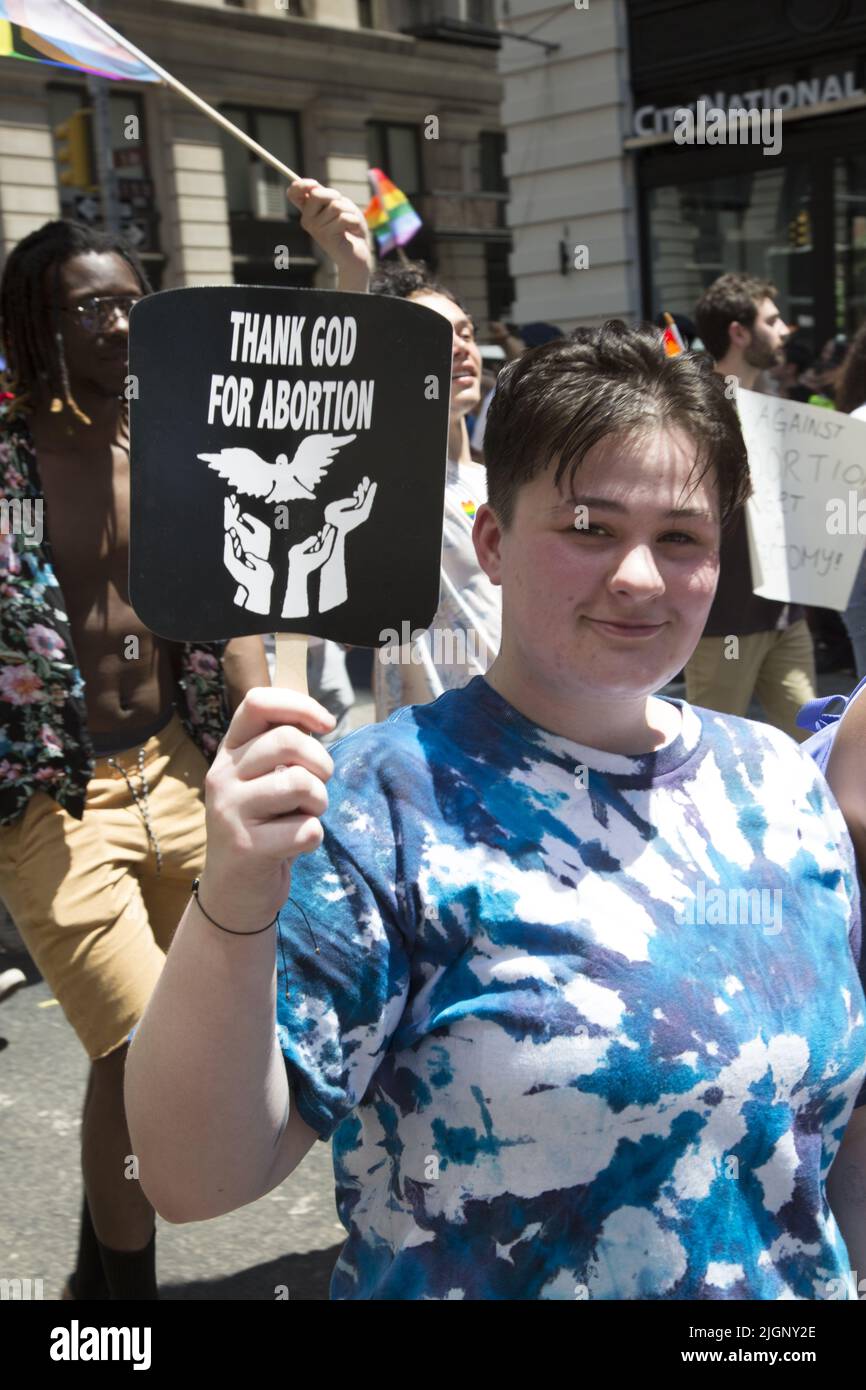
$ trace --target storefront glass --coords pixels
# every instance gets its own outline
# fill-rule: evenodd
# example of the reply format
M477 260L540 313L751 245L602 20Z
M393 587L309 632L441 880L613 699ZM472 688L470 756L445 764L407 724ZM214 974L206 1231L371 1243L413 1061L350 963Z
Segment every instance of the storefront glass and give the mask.
M744 271L776 284L783 313L807 331L815 327L815 283L811 204L812 190L808 165L797 164L691 182L678 187L661 186L647 191L650 269L654 313L665 310L692 315L701 292L721 274L733 271Z
M866 321L866 152L837 158L834 165L835 185L835 214L836 316L837 332L853 335Z

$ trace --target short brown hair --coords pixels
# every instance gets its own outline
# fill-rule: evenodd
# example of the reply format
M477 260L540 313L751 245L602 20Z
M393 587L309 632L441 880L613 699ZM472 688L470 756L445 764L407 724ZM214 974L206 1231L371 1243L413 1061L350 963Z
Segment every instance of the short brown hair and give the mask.
M605 436L620 434L635 436L656 428L681 427L697 445L698 484L712 468L718 481L722 527L726 526L752 493L747 456L735 404L725 395L725 383L705 354L667 356L660 331L651 325L632 328L615 319L596 329L577 329L570 339L551 342L525 352L501 370L488 412L484 442L489 502L505 529L512 523L517 492L557 458L556 487L568 468L570 484L586 453Z
M704 292L697 304L695 312L697 331L708 351L717 362L726 355L730 346L730 325L736 322L749 329L753 328L760 304L767 298L774 299L778 296L777 286L746 273L732 272L718 277Z

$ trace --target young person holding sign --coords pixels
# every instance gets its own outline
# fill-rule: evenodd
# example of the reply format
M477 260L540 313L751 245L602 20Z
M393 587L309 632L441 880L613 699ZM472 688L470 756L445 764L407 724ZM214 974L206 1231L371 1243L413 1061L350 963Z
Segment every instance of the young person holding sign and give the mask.
M434 700L447 689L459 688L487 670L498 652L501 634L501 597L497 586L493 585L478 562L472 542L473 519L487 496L484 467L472 460L466 416L479 405L481 356L475 337L475 326L470 316L451 291L431 278L421 266L383 265L371 280L371 293L406 299L430 307L449 321L454 330L439 606L429 629L412 631L406 622L374 659L373 680L376 720L384 720L400 706Z
M707 362L665 355L658 332L613 324L529 352L503 370L487 423L489 497L473 523L478 562L503 595L503 645L488 675L343 740L331 758L310 736L332 722L311 698L272 688L247 694L207 778L208 862L129 1053L126 1101L143 1183L157 1210L174 1223L208 1219L258 1199L291 1173L317 1138L333 1138L338 1207L349 1236L332 1277L334 1299L826 1298L866 1261L866 1235L848 1167L861 1185L866 1171L866 1044L857 887L852 849L838 810L812 763L776 729L656 696L697 645L718 581L720 536L749 493L747 462L735 410Z

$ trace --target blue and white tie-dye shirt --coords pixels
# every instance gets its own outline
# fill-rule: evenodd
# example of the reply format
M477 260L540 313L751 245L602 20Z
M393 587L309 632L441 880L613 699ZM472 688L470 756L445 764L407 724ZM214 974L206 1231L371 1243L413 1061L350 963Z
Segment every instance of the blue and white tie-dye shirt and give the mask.
M522 716L479 675L468 686L352 734L335 747L323 846L298 860L279 927L288 963L288 989L280 958L277 1031L298 1113L333 1147L338 1211L348 1234L330 1285L334 1299L757 1299L847 1297L851 1267L823 1185L855 1103L866 1103L866 1003L856 963L860 952L859 894L850 839L822 775L787 736L768 726L670 701L681 712L681 733L655 753L634 757L603 753L546 732Z

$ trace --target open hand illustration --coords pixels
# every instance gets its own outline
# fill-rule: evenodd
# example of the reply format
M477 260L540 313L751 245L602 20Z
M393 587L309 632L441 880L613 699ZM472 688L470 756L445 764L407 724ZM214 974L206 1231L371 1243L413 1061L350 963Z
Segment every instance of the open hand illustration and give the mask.
M326 563L332 552L337 533L336 528L326 522L321 531L290 548L287 586L282 611L282 618L299 618L309 616L308 583L309 575Z
M325 612L345 602L348 596L345 557L345 537L369 518L378 485L365 476L354 491L351 497L330 503L325 508L325 520L336 528L336 539L331 556L323 567L320 586L320 611Z
M338 531L344 534L354 529L368 519L377 489L377 484L371 484L370 479L365 476L354 491L351 497L330 503L325 508L325 520L336 527Z
M268 559L271 536L270 527L250 513L241 514L236 495L232 494L224 501L224 520L225 536L223 558L225 566L239 585L234 598L235 604L258 614L269 614L274 570Z

